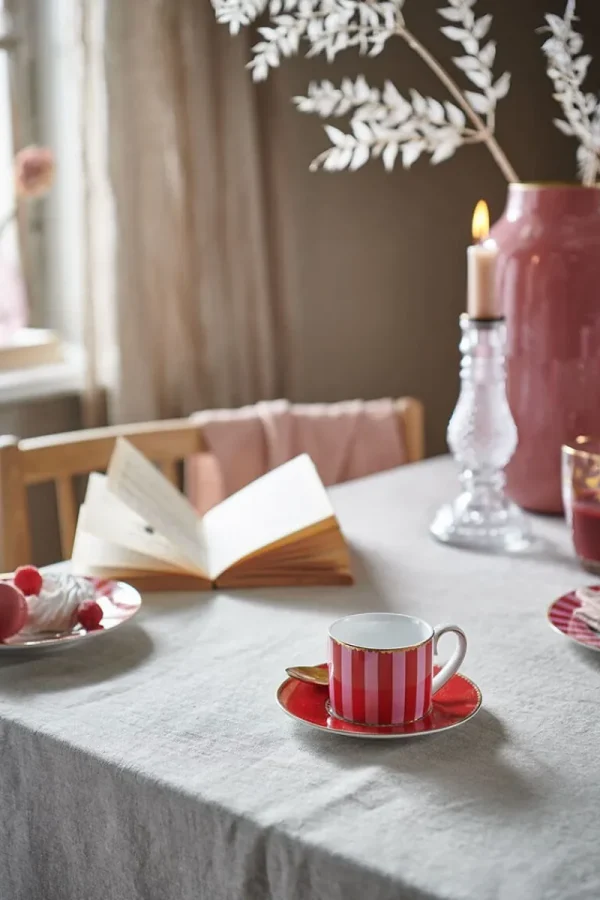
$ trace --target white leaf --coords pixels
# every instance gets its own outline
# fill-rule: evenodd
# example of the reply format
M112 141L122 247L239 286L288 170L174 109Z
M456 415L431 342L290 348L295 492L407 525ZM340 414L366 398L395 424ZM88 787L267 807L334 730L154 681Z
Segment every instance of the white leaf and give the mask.
M466 126L466 116L460 108L448 101L445 104L449 122L457 128L461 130Z
M592 61L592 57L588 55L580 57L574 61L573 66L574 70L576 71L577 75L583 78L586 76L589 66Z
M351 163L350 164L350 170L355 171L364 165L369 160L369 148L363 144L359 144L354 150Z
M506 72L498 79L493 88L493 93L497 100L503 99L509 92L511 84L511 73Z
M478 87L484 90L490 87L491 79L491 73L488 71L476 71L472 70L465 73L469 80Z
M310 41L314 41L318 39L322 32L322 25L321 20L312 19L308 22L307 31L307 35Z
M370 50L368 54L371 58L376 56L380 54L383 50L385 45L385 39L378 38L380 39L374 39Z
M440 125L444 123L445 119L445 113L444 108L440 102L433 98L428 98L427 102L430 120L433 124Z
M355 137L361 142L370 143L372 139L372 132L368 125L359 120L352 120L351 126Z
M562 19L558 16L553 14L548 14L545 18L552 31L557 35L560 35L564 29L564 23Z
M349 136L333 126L327 125L324 128L330 140L334 146L343 148L348 145L348 140Z
M351 162L353 158L353 154L356 152L351 148L347 148L343 150L338 150L337 164L337 168L341 170L347 168Z
M558 119L553 120L555 126L564 134L568 136L573 136L574 133L572 128L568 123Z
M370 90L365 78L361 75L359 75L355 83L355 99L357 103L363 103L369 100L370 94Z
M389 171L393 170L395 162L399 149L398 145L394 143L390 143L385 148L382 155L383 164L386 170Z
M448 140L438 146L432 155L431 159L431 163L435 165L440 163L452 157L456 150L458 145L456 140Z
M425 148L424 142L420 141L414 141L406 144L402 147L402 158L403 166L408 169L416 162Z
M394 110L398 117L398 121L405 121L412 113L412 105L406 101L390 81L386 81L384 86L383 99L386 104Z
M447 37L451 40L456 41L462 41L469 38L469 32L464 29L462 29L452 26L445 26L441 28L441 32Z
M581 35L573 33L569 40L569 49L572 55L576 55L580 53L583 48L583 39Z
M328 171L334 171L338 170L341 157L344 151L337 148L333 148L325 159L324 164L324 169Z
M437 10L439 14L448 21L457 22L462 21L463 17L463 13L461 9L455 8L446 8L444 9L439 9Z
M484 95L470 91L466 91L465 96L474 111L480 114L486 114L490 111L491 105L490 100Z
M415 112L418 116L427 116L427 103L424 97L415 90L411 89L410 93L411 97L412 105Z
M406 124L409 119L410 121L410 115L407 117L403 112L399 111L395 108L392 108L390 112L386 114L385 109L381 111L383 114L378 116L379 120L383 123L384 127L392 129L400 127L399 131L405 131L408 127L409 131L408 137L409 135L410 137L414 129L412 124ZM412 111L411 107L410 114Z
M476 55L479 50L479 44L477 40L470 36L469 36L461 40L466 53L472 55Z
M496 53L496 44L494 41L490 41L482 48L479 54L479 60L486 68L491 69L495 61Z
M278 67L280 63L280 59L278 50L276 46L272 46L267 49L264 55L265 60L269 66L274 67Z
M263 81L267 79L268 75L268 66L264 63L257 60L249 64L252 69L252 77L255 82Z
M485 38L489 31L493 20L493 16L488 14L477 20L473 28L473 36L478 40Z
M453 58L453 61L456 66L463 71L476 70L480 70L480 65L479 61L475 58L470 56L461 57Z

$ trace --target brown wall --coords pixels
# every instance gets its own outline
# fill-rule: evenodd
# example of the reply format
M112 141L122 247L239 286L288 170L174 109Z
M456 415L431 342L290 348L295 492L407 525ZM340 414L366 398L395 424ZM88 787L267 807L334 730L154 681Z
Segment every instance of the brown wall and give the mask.
M465 303L465 250L470 238L470 220L475 203L482 197L489 201L494 218L501 214L506 191L505 181L483 147L464 148L454 159L435 168L422 161L409 174L399 168L389 175L376 162L357 173L309 174L308 163L329 144L318 119L295 112L289 97L304 93L310 79L329 78L334 81L363 72L374 85L390 77L401 90L412 86L444 99L443 90L420 61L403 45L393 40L380 58L366 61L348 53L331 67L321 60L292 60L277 71L266 85L259 86L264 122L266 167L273 190L273 218L277 253L292 271L280 288L288 295L295 320L291 340L295 365L289 393L294 399L309 401L410 393L425 400L428 416L428 450L435 454L445 448L445 428L458 392L457 318ZM573 179L575 145L552 126L552 118L557 115L539 46L543 38L534 32L546 12L562 12L564 0L479 0L480 11L496 13L494 36L499 40L498 65L513 72L513 89L499 109L498 137L522 180ZM406 18L413 30L447 61L455 46L439 34L436 9L444 0L406 0ZM589 82L600 88L600 5L597 0L578 0L589 49L598 57Z

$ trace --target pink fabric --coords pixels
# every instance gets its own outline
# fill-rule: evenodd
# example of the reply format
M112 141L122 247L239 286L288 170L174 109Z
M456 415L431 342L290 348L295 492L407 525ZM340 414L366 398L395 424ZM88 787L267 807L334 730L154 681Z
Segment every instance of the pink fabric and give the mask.
M406 448L397 413L391 399L371 401L350 401L333 404L292 405L284 400L263 402L237 410L202 411L191 418L201 426L208 452L198 454L186 462L186 492L193 504L202 513L266 472L305 451L311 456L325 485L331 485L396 467L406 462Z

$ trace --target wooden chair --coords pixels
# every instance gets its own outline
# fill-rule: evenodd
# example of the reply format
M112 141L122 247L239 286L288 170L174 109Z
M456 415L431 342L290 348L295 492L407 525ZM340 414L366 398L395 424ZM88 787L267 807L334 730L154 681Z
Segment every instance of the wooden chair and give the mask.
M0 437L0 547L3 570L10 571L33 560L27 490L29 486L53 481L56 492L61 551L64 559L70 558L76 527L78 504L74 478L95 471L106 471L117 437L124 436L158 466L173 483L178 484L179 462L204 449L200 427L186 419L85 430L21 440L11 436ZM399 423L404 432L408 462L418 461L424 456L424 405L412 398L403 398L396 401Z

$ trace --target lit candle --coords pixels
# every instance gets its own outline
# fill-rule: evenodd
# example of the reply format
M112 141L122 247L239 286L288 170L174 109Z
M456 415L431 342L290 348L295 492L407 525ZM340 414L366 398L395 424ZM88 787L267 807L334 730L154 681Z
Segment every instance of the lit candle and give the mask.
M498 252L496 243L489 236L489 212L487 204L482 200L477 205L473 218L473 239L477 242L468 248L468 289L467 312L470 318L481 320L489 320L501 318L503 312L499 309L496 297L495 280L497 256Z

